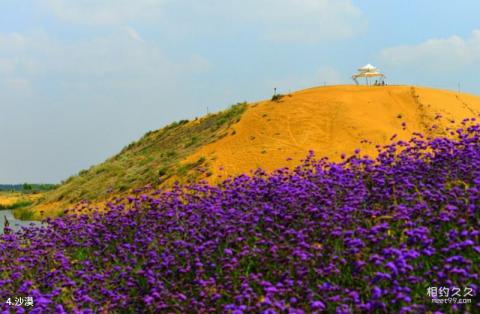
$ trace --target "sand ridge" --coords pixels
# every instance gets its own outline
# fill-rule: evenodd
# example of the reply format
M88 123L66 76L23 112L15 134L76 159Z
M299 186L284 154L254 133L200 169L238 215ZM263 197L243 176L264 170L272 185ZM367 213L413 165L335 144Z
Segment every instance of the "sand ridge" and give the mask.
M242 117L241 121L233 126L229 135L215 142L205 146L184 161L191 162L203 156L209 161L209 169L214 175L208 179L212 182L220 180L219 175L223 177L245 173L260 167L268 171L282 167L296 164L312 150L319 156L338 160L342 153L349 154L360 148L362 154L375 155L375 144L386 144L395 133L398 139L409 139L413 132L428 133L428 129L434 122L435 115L441 115L447 119L459 121L464 118L477 116L480 112L480 97L443 90L429 88L408 86L357 86L345 85L312 88L286 95L277 102L268 100L251 105ZM365 139L373 143L361 143ZM401 124L406 123L406 130Z

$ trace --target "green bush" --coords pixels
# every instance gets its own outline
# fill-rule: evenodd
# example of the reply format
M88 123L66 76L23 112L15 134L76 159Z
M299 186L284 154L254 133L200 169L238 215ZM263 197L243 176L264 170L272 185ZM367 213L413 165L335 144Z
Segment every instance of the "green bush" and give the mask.
M276 94L272 96L271 100L275 102L278 102L285 96L281 94Z
M15 218L22 220L32 220L34 216L34 212L32 210L25 208L20 208L16 210L15 209L14 214Z
M159 168L158 175L159 176L161 177L164 176L168 173L168 168L166 167L162 167L160 170Z

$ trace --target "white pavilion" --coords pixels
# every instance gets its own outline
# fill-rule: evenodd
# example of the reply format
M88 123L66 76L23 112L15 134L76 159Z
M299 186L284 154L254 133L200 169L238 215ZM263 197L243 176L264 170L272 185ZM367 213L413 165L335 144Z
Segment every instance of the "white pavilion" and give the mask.
M356 84L356 85L360 85L360 84L358 80L360 78L365 78L365 81L366 85L371 85L369 78L377 78L376 82L380 85L384 85L385 79L385 75L381 73L379 69L374 66L370 64L368 64L358 69L358 72L352 76L352 78Z

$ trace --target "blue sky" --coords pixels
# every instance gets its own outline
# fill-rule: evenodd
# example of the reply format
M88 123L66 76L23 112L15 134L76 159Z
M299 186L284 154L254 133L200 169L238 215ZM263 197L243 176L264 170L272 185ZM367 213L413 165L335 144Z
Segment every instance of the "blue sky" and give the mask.
M0 183L33 182L57 182L114 154L149 130L156 129L175 120L204 115L208 106L210 111L219 110L239 101L254 101L270 97L274 87L286 92L317 85L350 83L349 76L360 66L370 63L382 68L391 84L415 84L456 90L459 82L463 91L480 94L478 75L480 71L480 2L473 1L281 0L88 0L78 1L56 0L5 0L0 2L0 131L2 138L0 157Z

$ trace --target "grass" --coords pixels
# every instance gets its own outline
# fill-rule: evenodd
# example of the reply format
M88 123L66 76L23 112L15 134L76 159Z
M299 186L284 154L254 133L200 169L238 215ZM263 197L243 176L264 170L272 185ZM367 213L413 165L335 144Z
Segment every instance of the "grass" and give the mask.
M118 154L107 160L103 163L81 171L76 175L69 178L54 190L47 193L41 204L61 201L67 205L76 203L82 200L104 200L113 195L150 184L154 187L164 186L173 183L176 179L180 182L190 182L198 176L198 170L201 165L207 163L205 158L195 162L185 164L181 162L204 145L214 142L232 131L231 126L240 120L241 116L247 107L247 103L238 103L228 109L193 121L183 120L172 123L159 130L147 132L141 139L128 145Z
M29 206L29 205L33 204L33 201L27 200L20 200L10 205L8 205L0 204L0 210L9 209L16 209Z
M279 101L285 96L281 94L276 94L272 96L271 101L277 102L281 102Z
M13 210L14 215L17 219L26 220L33 220L34 212L27 207L33 204L35 200L41 197L39 194L32 194L28 192L0 192L0 210Z
M0 210L12 209L16 209L26 207L34 203L34 201L42 197L42 194L38 193L24 192L10 192L0 191Z
M18 208L13 212L16 219L23 220L34 220L35 214L35 212L31 209L25 207L22 207Z

